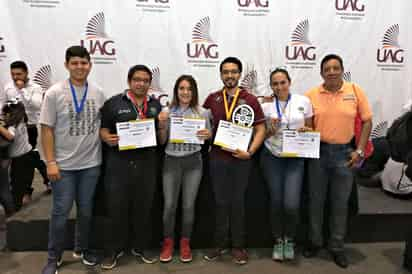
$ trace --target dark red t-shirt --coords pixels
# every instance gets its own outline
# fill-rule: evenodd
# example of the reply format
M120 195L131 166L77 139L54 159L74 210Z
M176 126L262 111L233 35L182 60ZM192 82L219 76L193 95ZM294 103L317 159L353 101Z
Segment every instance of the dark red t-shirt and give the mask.
M214 139L216 132L220 120L226 120L226 114L224 104L223 93L223 89L218 91L210 94L206 99L203 105L204 108L210 110L212 115L213 135ZM254 113L254 121L253 126L258 124L263 123L265 118L263 112L259 103L257 97L243 89L241 89L237 100L235 108L239 105L247 104L253 109ZM220 147L213 145L212 148L211 154L218 157L221 157L228 160L233 159L232 153L221 149ZM230 98L228 101L229 107L233 98ZM232 121L232 116L229 120Z

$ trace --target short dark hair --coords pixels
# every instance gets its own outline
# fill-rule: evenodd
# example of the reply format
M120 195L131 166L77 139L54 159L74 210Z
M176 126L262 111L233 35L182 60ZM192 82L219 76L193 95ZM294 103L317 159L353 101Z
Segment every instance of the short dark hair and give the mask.
M173 91L173 96L172 100L171 107L177 107L179 104L178 93L178 89L181 82L185 80L185 81L189 82L191 91L192 93L192 97L191 101L189 105L192 108L196 108L198 105L198 89L196 81L193 76L189 75L182 75L176 80Z
M9 114L5 116L5 122L7 127L10 126L16 126L23 121L27 123L27 116L25 110L24 104L20 101L14 100L8 100L4 105L2 109L3 114Z
M10 64L10 69L21 69L26 72L28 72L28 68L25 62L21 61L15 61Z
M329 54L325 56L324 56L322 60L321 59L320 69L321 73L323 72L323 68L326 62L333 59L338 61L343 71L344 67L343 64L343 60L339 55L333 54Z
M152 81L152 72L147 66L139 64L134 66L129 69L127 77L128 82L130 82L132 79L135 72L139 71L143 71L149 74L150 78L150 81Z
M234 57L228 57L226 58L221 62L220 67L220 72L222 72L223 65L227 63L233 63L237 65L240 73L242 72L242 64L240 60L238 58Z
M90 55L86 48L85 48L81 46L75 45L76 46L72 46L67 49L65 55L65 61L68 62L69 62L72 57L75 57L86 58L90 63L90 59L91 61Z
M277 68L270 73L270 77L269 79L271 83L272 77L273 75L277 73L283 73L285 75L289 82L291 82L291 78L287 70L282 68Z

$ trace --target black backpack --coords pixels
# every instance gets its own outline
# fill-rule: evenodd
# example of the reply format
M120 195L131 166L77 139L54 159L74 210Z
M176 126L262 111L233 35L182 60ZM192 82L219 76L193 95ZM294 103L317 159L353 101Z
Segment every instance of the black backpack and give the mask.
M386 137L389 146L391 158L395 161L400 162L407 163L408 154L412 151L412 111L408 111L394 121L388 130Z

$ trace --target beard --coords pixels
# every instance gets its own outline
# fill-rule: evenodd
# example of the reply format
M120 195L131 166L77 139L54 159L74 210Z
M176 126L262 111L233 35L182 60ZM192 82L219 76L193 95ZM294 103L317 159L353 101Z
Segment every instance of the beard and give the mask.
M238 86L239 81L234 79L229 79L224 81L224 86L229 89L230 89L234 88Z

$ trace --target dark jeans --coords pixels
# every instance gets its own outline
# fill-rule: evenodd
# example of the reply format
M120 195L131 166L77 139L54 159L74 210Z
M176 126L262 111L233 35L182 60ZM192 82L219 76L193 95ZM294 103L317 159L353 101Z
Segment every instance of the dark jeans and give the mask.
M46 184L49 182L47 175L47 169L45 163L41 160L39 152L35 149L37 145L38 131L36 126L29 125L27 128L29 138L29 142L34 150L33 152L33 164L32 162L33 167L37 169L41 175L43 179L43 183Z
M299 219L300 204L304 171L304 159L300 158L280 158L273 155L266 147L262 149L260 163L262 167L264 177L269 189L270 199L270 218L271 222L273 239L284 237L295 239L296 235L296 230Z
M176 212L180 193L182 193L182 228L181 237L191 238L191 236L195 213L195 203L202 175L202 160L200 152L198 152L187 156L175 157L166 155L164 160L163 179L163 186L164 208L163 215L164 237L174 237L175 228Z
M131 247L140 250L144 250L150 247L152 236L152 216L153 200L157 182L156 177L158 172L157 165L157 154L156 149L146 149L136 150L133 157L123 157L122 153L114 152L108 152L106 159L106 168L104 180L105 190L106 210L109 223L105 228L105 240L104 247L107 256L127 247Z
M5 209L7 214L11 214L15 211L15 207L13 197L11 193L11 189L10 185L8 169L8 160L5 160L1 159L0 162L0 204L2 204Z
M87 251L89 246L89 238L94 201L94 197L96 186L100 173L100 166L79 170L60 170L61 179L51 184L52 188L53 204L49 230L49 242L48 246L49 258L53 260L58 259L62 254L65 247L64 245L67 219L73 206L73 202L76 202L77 215L76 226L75 250L80 251Z
M0 253L7 245L7 232L6 215L6 211L0 202Z
M245 194L248 183L252 163L251 160L247 160L233 159L228 161L220 159L211 155L210 160L210 172L212 187L214 192L216 221L215 226L215 246L222 248L228 247L230 243L229 234L231 235L232 247L241 248L245 247Z
M32 194L33 190L31 186L34 177L33 156L33 150L23 155L11 159L11 165L10 176L11 180L10 185L11 185L12 193L15 205L17 210L21 208L22 204L22 199L25 194Z
M349 159L351 151L353 150L349 144L345 145L331 144L322 143L320 150L320 159L316 159L310 160L308 166L309 170L309 202L310 224L310 231L309 238L312 244L316 246L321 246L324 244L323 233L323 226L325 202L328 200L330 206L329 211L329 223L330 237L328 243L328 248L333 251L339 251L343 250L344 240L346 233L349 197L352 190L353 178L352 170L345 165Z

